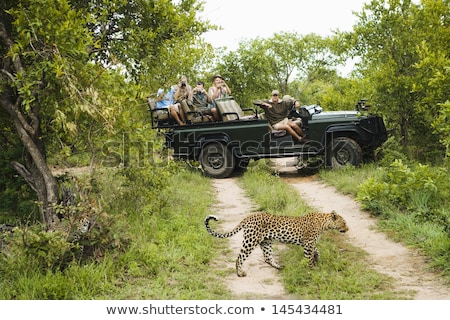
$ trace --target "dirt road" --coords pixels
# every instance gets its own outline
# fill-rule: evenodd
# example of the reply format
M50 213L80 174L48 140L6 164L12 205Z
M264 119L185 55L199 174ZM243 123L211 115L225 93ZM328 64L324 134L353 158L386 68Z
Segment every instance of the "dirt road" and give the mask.
M374 269L394 278L399 289L417 292L412 299L421 300L445 300L450 299L450 288L445 286L436 276L427 271L424 259L414 252L402 245L391 241L383 234L373 229L375 222L367 213L361 210L359 204L350 197L338 193L334 187L330 187L314 177L302 178L281 169L282 178L294 187L310 206L321 212L330 212L334 209L345 218L349 226L350 230L347 235L352 244L365 250ZM264 263L261 250L256 248L244 265L248 275L244 278L238 278L235 273L229 276L225 280L230 290L235 294L238 299L292 299L285 291L278 276L278 271ZM220 230L230 231L253 208L250 200L244 196L244 192L236 183L236 178L213 180L218 203L213 210L221 220ZM239 251L242 240L242 231L235 236L229 239L231 253L223 257L223 263L230 268L234 268L234 263Z

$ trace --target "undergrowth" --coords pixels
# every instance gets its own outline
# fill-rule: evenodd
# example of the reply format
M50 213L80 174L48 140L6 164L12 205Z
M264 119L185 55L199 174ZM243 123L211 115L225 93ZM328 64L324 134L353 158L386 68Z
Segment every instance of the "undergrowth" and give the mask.
M92 176L84 177L85 186L96 199L108 221L97 230L103 241L101 250L95 250L89 259L81 259L78 252L87 248L73 247L58 234L45 232L38 227L16 230L10 236L0 239L1 248L0 253L0 299L6 300L15 299L33 300L38 299L76 299L80 300L105 299L117 300L122 299L226 299L230 294L216 278L218 274L210 272L209 264L214 255L212 238L204 231L203 220L209 213L211 194L210 180L198 173L186 169L183 163L171 163L160 167L154 165L136 168L98 170ZM87 239L85 246L89 247L94 239ZM60 267L56 262L66 260L64 267ZM63 260L61 255L67 255Z

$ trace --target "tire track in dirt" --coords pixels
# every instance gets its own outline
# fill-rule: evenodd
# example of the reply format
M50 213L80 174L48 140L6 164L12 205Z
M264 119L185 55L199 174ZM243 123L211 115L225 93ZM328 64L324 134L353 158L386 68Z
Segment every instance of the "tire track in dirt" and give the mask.
M235 262L240 250L242 243L242 232L240 232L229 239L216 239L219 241L228 241L231 252L220 258L218 265L225 265L225 268L232 268L233 272L224 279L230 291L235 295L236 299L294 299L287 295L279 277L278 271L264 262L262 251L258 246L244 263L244 269L247 273L247 277L237 277L235 269ZM220 232L226 232L231 230L247 215L255 209L250 199L245 196L245 192L240 188L236 182L236 178L229 178L227 179L216 179L212 181L215 192L216 203L213 207L213 214L217 216L219 221L211 224L212 228ZM277 259L276 252L277 244L274 244L275 259Z

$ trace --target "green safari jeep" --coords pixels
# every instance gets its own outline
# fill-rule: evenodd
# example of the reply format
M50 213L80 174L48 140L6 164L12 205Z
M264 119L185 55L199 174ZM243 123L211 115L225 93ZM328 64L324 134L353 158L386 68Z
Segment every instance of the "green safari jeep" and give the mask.
M358 102L356 110L350 111L338 111L324 112L319 105L303 106L298 110L293 107L290 118L301 118L302 128L308 140L302 143L294 141L293 137L284 131L271 130L267 120L259 107L258 102L254 102L255 107L242 110L233 98L215 99L218 111L222 118L221 122L212 122L193 111L189 113L188 122L185 126L179 126L171 120L167 112L156 110L154 102L149 101L150 110L153 128L162 130L165 136L167 147L173 149L173 158L198 161L206 175L215 178L227 178L235 172L244 171L251 159L297 157L297 168L298 172L314 170L322 166L331 167L340 167L348 165L359 166L367 156L373 156L375 151L387 138L387 131L382 117L368 114L365 110L365 101Z

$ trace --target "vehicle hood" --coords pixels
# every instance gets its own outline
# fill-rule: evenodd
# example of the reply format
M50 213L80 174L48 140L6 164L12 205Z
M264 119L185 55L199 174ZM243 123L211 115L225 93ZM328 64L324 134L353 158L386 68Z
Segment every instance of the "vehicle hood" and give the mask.
M325 112L322 112L317 114L313 114L311 120L312 121L335 121L341 119L345 121L353 120L353 119L357 120L357 119L361 118L361 114L357 111L329 111Z

